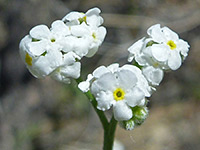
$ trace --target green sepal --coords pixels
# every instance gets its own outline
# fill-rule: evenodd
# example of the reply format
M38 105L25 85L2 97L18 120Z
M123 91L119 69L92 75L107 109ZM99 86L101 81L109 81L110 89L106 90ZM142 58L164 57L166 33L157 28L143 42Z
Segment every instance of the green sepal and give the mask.
M41 40L38 39L32 38L32 42L37 42Z
M152 46L154 44L160 44L152 40L150 41L146 44L146 47Z

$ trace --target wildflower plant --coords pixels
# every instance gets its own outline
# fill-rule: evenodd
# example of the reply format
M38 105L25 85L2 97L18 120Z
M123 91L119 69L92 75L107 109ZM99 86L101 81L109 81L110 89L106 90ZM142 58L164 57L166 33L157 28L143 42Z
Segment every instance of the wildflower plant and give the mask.
M88 74L87 78L84 82L81 77L81 64L80 60L85 57L92 57L97 52L105 37L106 33L106 28L102 26L103 22L103 19L100 15L101 10L97 8L93 8L84 13L72 11L61 20L57 20L52 23L50 29L45 25L38 25L30 30L29 34L22 39L19 46L21 57L31 74L37 78L42 78L49 76L54 79L67 84L70 84L71 79L75 79L78 84L78 88L88 97L102 124L104 131L104 150L112 150L114 139L115 130L118 122L121 127L127 130L131 130L143 123L148 116L148 106L147 108L148 99L156 89L162 80L164 75L164 71L178 69L187 56L190 47L188 43L180 38L176 33L167 27L162 27L158 24L151 26L147 31L148 36L144 37L136 42L128 48L129 55L127 60L133 64L126 64L120 67L118 63L115 63L108 66L101 66L96 69L90 74ZM112 117L110 118L105 115L105 111L109 110L112 109Z

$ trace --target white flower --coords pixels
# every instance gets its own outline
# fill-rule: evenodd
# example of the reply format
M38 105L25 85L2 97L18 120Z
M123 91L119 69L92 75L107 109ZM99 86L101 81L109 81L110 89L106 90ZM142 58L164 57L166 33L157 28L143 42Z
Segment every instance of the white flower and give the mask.
M69 52L71 51L75 53L81 58L84 56L86 56L88 53L89 48L90 44L90 41L88 39L80 37L72 36L68 36L64 38L63 39L60 43L62 46L63 47L61 51L65 53Z
M97 51L99 47L102 43L104 39L106 34L106 30L105 27L93 27L86 25L87 24L83 22L81 25L73 26L71 26L71 34L77 37L80 37L84 39L88 40L89 44L88 52L86 56L87 57L92 57Z
M160 28L160 27L159 23L149 28L147 32L149 36L150 37L140 39L140 40L133 44L128 50L130 53L128 59L129 63L130 62L134 59L141 66L143 66L142 70L145 76L151 85L156 86L162 81L163 75L163 70L167 70L170 69L175 70L179 68L182 62L186 57L189 50L189 46L186 42L181 39L179 39L177 34L166 27Z
M68 53L63 56L63 65L60 66L53 71L55 72L52 72L50 76L54 79L58 81L63 82L68 84L70 83L70 79L72 78L76 79L79 78L80 74L81 63L80 62L76 62L76 60L78 57L75 53L71 52Z
M80 39L86 43L89 44L88 48L85 48L85 51L88 52L83 54L85 55L78 55L81 56L92 57L97 51L99 47L102 43L104 39L106 34L106 30L105 27L101 26L100 26L103 22L103 18L99 15L101 11L100 10L99 8L93 8L89 10L85 13L77 12L75 11L68 14L62 19L65 23L70 29L70 31L71 35L78 38L78 40L77 41ZM81 42L81 40L80 42L74 42L80 44ZM78 50L76 53L78 54Z
M80 75L80 63L75 61L77 60L75 59L80 59L80 57L73 52L64 53L60 51L57 50L56 45L52 45L49 49L42 54L37 56L33 55L30 51L30 49L29 45L32 41L32 38L28 35L21 40L19 48L20 48L20 54L22 59L31 73L37 78L43 78L46 76L51 75L53 78L66 83L69 83L69 78L78 78Z
M29 70L34 76L38 78L42 78L46 76L50 76L55 79L62 82L69 83L71 78L77 78L80 76L80 72L81 64L76 60L80 60L84 56L90 57L94 55L103 41L105 37L106 33L106 29L100 26L103 22L103 18L99 15L100 11L97 7L92 9L88 10L85 14L77 12L72 12L64 17L63 21L59 20L53 22L50 29L45 25L39 25L31 29L28 35L23 38L20 43L20 54L24 62Z
M85 13L79 12L73 11L75 12L71 12L65 16L62 20L66 23L66 25L70 26L73 25L78 25L84 22L90 26L94 26L96 27L100 26L103 22L103 18L99 15L101 11L100 10L99 8L93 8L89 10Z
M32 41L32 37L31 39L30 36L27 35L21 40L20 45L20 54L22 59L31 73L36 77L38 78L42 78L48 75L53 71L59 66L62 64L62 53L52 48L51 50L50 48L48 52L45 52L40 55L36 56L30 52L29 45Z
M102 66L98 67L98 68L94 70L92 74L88 74L87 79L87 80L82 82L78 84L79 89L84 92L84 93L89 91L90 89L90 85L91 87L92 82L99 78L100 76L106 73L110 72L110 70L108 70L105 66Z
M29 42L27 45L28 49L31 54L35 56L39 56L53 48L58 51L60 51L64 49L64 47L60 44L65 40L64 36L65 37L70 34L69 28L61 21L60 22L59 20L52 23L52 27L49 31L49 28L45 25L39 25L35 27L30 30L29 35L32 40L32 42Z
M181 65L182 61L182 56L184 60L187 55L188 55L189 47L190 47L187 42L186 42L181 39L179 39L178 35L167 27L165 27L161 28L159 24L158 24L151 27L147 30L147 32L150 37L155 42L159 44L154 44L151 46L150 47L153 58L159 62L165 63L170 69L174 70L178 69Z
M148 84L145 78L142 74L139 68L136 67L131 65L124 65L124 66L120 68L118 64L113 64L106 68L106 67L102 66L96 69L90 77L90 80L82 83L80 83L79 87L82 87L83 92L84 91L88 91L84 89L89 89L88 88L88 83L92 94L94 95L96 99L98 104L97 108L104 111L110 109L111 106L113 106L113 111L115 119L119 121L126 120L130 119L132 116L132 112L131 107L133 107L142 103L145 98L145 97L149 97L151 94L151 89ZM84 87L85 84L85 88Z
M144 75L150 84L154 86L158 86L162 80L164 75L164 73L162 69L153 67L154 66L147 66L143 68L142 67L142 71Z

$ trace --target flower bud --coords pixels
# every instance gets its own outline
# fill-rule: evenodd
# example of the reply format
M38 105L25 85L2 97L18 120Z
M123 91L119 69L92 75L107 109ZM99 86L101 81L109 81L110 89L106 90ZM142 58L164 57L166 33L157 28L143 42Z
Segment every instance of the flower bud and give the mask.
M135 126L134 120L131 118L131 119L127 121L123 121L119 122L119 125L126 130L133 130Z
M132 108L133 115L132 120L134 121L135 125L141 125L147 117L148 115L148 111L147 107L144 107L136 106Z

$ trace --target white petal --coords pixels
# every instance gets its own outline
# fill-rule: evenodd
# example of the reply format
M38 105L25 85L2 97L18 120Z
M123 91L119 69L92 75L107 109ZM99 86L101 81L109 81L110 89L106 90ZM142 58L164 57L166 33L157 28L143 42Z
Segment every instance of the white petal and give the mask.
M146 55L145 56L142 52L142 54L136 56L135 59L137 63L141 66L144 66L149 65L150 58Z
M84 92L88 92L90 89L90 87L92 83L95 79L95 78L92 74L88 74L87 79L87 80L82 82L78 84L79 89Z
M128 105L132 107L136 106L137 105L144 99L145 95L143 91L137 87L136 87L132 89L127 93L125 95L125 100L126 100Z
M99 27L103 22L104 21L102 17L101 16L93 15L89 17L87 17L87 24L90 26Z
M63 40L61 40L60 39L59 44L62 45L62 51L64 52L68 52L73 51L74 44L75 45L76 45L78 41L77 37L71 36L66 36L68 37L63 37Z
M83 93L84 91L84 93L89 91L90 83L91 82L86 81L82 81L84 82L80 82L78 85L78 87Z
M51 30L52 33L57 34L63 36L65 36L70 35L70 31L68 26L65 25L63 21L59 20L55 21L54 21L51 26L52 27Z
M143 99L139 102L137 106L142 106L140 107L146 106L146 102L147 100L145 98Z
M78 37L82 37L88 35L90 35L90 29L83 21L83 23L79 25L71 26L71 30L70 30L72 34L73 35Z
M67 65L59 67L52 73L51 74L50 76L54 79L61 82L69 84L70 82L70 78L74 78L77 79L80 75L80 62L75 62L75 63L71 65Z
M88 10L86 13L87 16L98 15L102 12L101 11L99 8L95 7L93 8Z
M100 77L101 78L95 80L91 86L91 92L94 94L98 93L100 91L111 91L111 92L115 90L116 86L116 80L115 76L111 73L107 73L103 75Z
M159 68L155 68L151 66L147 66L149 67L144 67L142 70L144 75L146 78L152 85L157 86L159 85L163 78L164 74L163 70Z
M32 72L36 72L38 73L34 75L39 78L44 77L47 75L48 75L52 72L58 67L62 64L62 54L59 52L53 50L49 52L46 52L48 53L44 56L41 56L37 59L32 62L33 64L31 68L30 69L34 71Z
M87 57L89 58L95 55L95 54L98 50L99 47L97 46L99 45L95 46L92 48L90 48L86 56Z
M70 65L75 63L75 59L79 57L73 52L68 52L68 53L63 55L63 64L66 65Z
M88 52L90 41L88 39L84 38L79 38L72 36L68 36L64 38L62 39L64 40L60 41L60 43L63 47L63 49L61 49L65 52L69 52L72 51L77 54L80 58L86 55Z
M188 55L189 47L190 47L188 43L185 41L181 39L180 39L177 44L177 49L179 49L179 50L184 57L186 57Z
M76 20L78 25L79 22L78 19L83 17L86 15L84 13L76 12L77 11L73 11L71 12L65 16L62 20L62 21L66 22Z
M57 71L60 69L56 70L51 74L51 78L57 81L62 82L66 84L70 84L71 83L70 78L64 76L59 73L61 72Z
M137 81L138 81L136 76L132 71L126 70L121 70L118 72L116 72L117 79L119 84L119 88L120 87L123 89L127 89L131 88L136 85Z
M165 39L163 32L161 30L160 24L157 24L152 26L147 30L147 34L151 37L152 37L152 38L154 42L158 42L158 43L166 41L166 37Z
M137 77L138 73L140 76L142 72L141 71L138 67L131 65L127 64L123 66L122 65L121 69L128 70L129 70L136 74Z
M158 61L164 62L165 61L168 59L169 53L168 51L169 47L168 49L165 45L159 44L155 44L151 46L151 49L153 57Z
M148 83L146 79L142 74L141 70L135 66L131 65L125 65L120 69L126 69L132 71L134 73L135 73L136 76L138 80L137 85L145 94L146 97L150 97L152 92L151 88Z
M99 67L93 71L93 75L95 78L99 78L104 74L109 72L109 71L105 66L101 66Z
M75 62L75 63L71 65L67 65L60 67L60 72L62 76L63 74L63 76L72 78L76 79L80 77L80 73L81 63L79 62Z
M96 98L97 102L98 103L97 108L103 111L110 109L110 107L111 107L114 102L115 104L115 99L114 101L112 92L108 92L100 91L97 96Z
M46 41L48 40L42 40L40 41L34 42L30 42L28 45L29 52L36 56L40 56L42 54L46 51L47 51L47 49L49 45L50 44Z
M26 54L27 53L29 48L28 49L28 45L27 47L28 43L31 43L32 40L29 35L26 35L20 42L19 46L19 50L21 58L24 62L25 64L25 60Z
M117 71L118 71L119 67L119 64L118 63L114 63L110 65L106 68L109 70L113 73Z
M129 53L130 51L131 57L130 55L128 59L129 61L130 62L131 62L133 58L137 55L139 55L144 44L144 39L146 38L143 38L141 39L136 42L131 46L128 48Z
M170 29L167 27L163 27L162 30L167 39L175 41L179 39L178 35Z
M128 62L132 62L135 57L136 56L130 53L128 56Z
M119 101L113 106L113 110L114 116L117 121L121 121L128 120L132 117L132 110L126 105L124 101Z
M39 26L35 26L35 27L31 29L29 33L32 38L41 40L42 39L47 39L50 35L50 31L46 25L37 25Z
M100 9L96 8L95 8L88 10L86 13L87 19L86 17L87 23L88 25L92 26L96 26L96 27L100 26L103 22L103 18L100 16L99 15L100 11L101 13Z
M169 57L168 61L168 65L172 70L176 70L180 67L182 62L181 57L178 51L174 50L172 50Z
M73 52L74 52L81 57L85 56L86 55L87 55L89 47L89 45L90 41L88 39L84 38L75 38L74 41L70 41L73 43Z
M101 43L102 43L104 39L107 32L105 27L99 27L98 29L97 27L96 35L97 33L96 37L97 35L97 39L101 41Z

